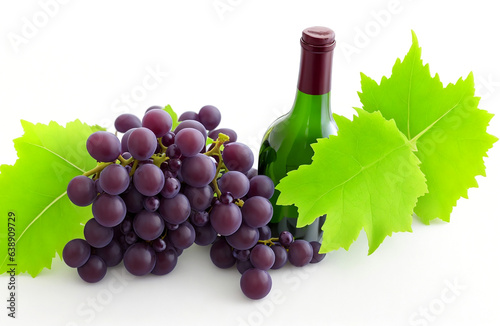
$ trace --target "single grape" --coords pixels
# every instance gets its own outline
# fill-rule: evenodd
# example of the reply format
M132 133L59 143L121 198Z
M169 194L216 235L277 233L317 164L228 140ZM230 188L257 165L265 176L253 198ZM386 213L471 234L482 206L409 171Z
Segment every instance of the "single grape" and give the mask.
M273 207L271 203L268 199L259 196L255 196L247 199L244 204L241 210L243 219L247 225L254 227L261 227L267 225L271 221L273 214Z
M160 200L155 196L151 196L149 197L145 197L143 201L143 205L145 210L149 212L154 212L158 209L160 204Z
M171 159L176 159L181 157L182 155L182 153L179 147L178 147L175 143L167 147L166 153L167 157L168 157Z
M238 171L230 171L225 173L219 178L218 183L219 188L221 192L230 192L234 198L241 198L245 196L248 192L250 187L250 182L246 176L242 173Z
M73 268L77 268L81 266L86 263L90 256L91 252L91 248L89 244L85 240L81 239L73 239L66 244L64 248L62 253L63 259L68 266Z
M69 183L67 189L67 194L69 198L72 203L78 206L87 206L93 203L96 198L97 194L95 182L91 179L84 175L80 175L73 178Z
M237 260L236 263L237 268L240 273L241 274L242 274L246 271L254 268L251 262L247 259L248 260Z
M172 172L177 174L181 168L182 164L182 161L179 159L172 159L172 158L167 161L167 167L168 171Z
M179 116L178 121L194 120L199 121L199 118L198 113L197 113L193 111L185 111Z
M122 234L126 234L132 230L132 219L130 216L126 216L125 218L119 226L119 229Z
M267 240L271 238L272 234L272 232L269 226L267 225L258 228L259 234L259 240Z
M180 224L187 220L189 216L191 211L191 207L189 201L185 195L178 193L175 197L171 198L162 198L160 203L159 212L165 221L171 224Z
M237 231L240 226L242 222L242 217L241 212L239 207L233 203L226 205L222 204L214 206L210 213L210 222L215 231L220 234L224 236L228 236L232 234Z
M114 124L115 128L118 132L124 133L133 128L137 128L142 126L141 120L136 116L132 114L126 113L119 115L115 120Z
M311 244L307 241L303 240L296 240L290 244L288 252L288 258L291 264L298 267L304 266L311 262L313 255L313 248Z
M165 109L161 106L155 106L157 105L153 106L152 106L148 108L145 112L146 113L152 110L157 110L157 109L161 110Z
M264 175L258 175L251 178L249 184L249 188L247 196L248 197L260 196L265 198L270 199L274 193L275 187L273 182L268 176Z
M176 248L185 249L189 247L194 243L196 234L194 229L192 225L188 222L183 222L185 223L181 223L177 229L169 232L167 232L167 236L171 244L175 246Z
M167 247L167 243L162 239L161 238L157 238L152 242L152 246L156 253L164 251Z
M151 273L155 275L165 275L171 272L175 268L177 261L178 255L175 250L170 248L157 253L156 254L156 263Z
M112 162L116 160L119 156L121 152L121 147L120 140L113 134L109 132L103 131L97 131L90 135L87 141L86 146L89 153L96 161L101 162Z
M250 256L250 260L255 268L263 270L267 270L271 268L274 264L275 260L275 255L273 250L269 246L262 244L257 244L251 251Z
M121 147L122 153L126 152L128 153L127 157L126 157L122 154L122 157L126 159L128 159L132 156L128 151L128 139L130 135L133 131L137 129L138 128L132 128L125 132L121 140ZM131 156L128 156L129 155Z
M279 242L283 247L288 248L293 241L294 241L293 236L289 231L282 231L279 236Z
M270 247L273 251L275 255L275 261L271 269L279 269L285 265L288 260L288 253L286 249L282 246L280 245L274 245Z
M179 192L181 188L181 184L177 178L169 177L165 179L165 183L163 188L160 193L164 198L172 198L176 196Z
M234 199L233 195L229 192L223 192L220 197L219 195L219 200L222 204L226 204L227 205L233 202L234 200Z
M103 259L107 266L108 267L112 267L118 265L122 260L123 256L123 252L121 247L117 240L112 240L108 245L102 248L96 248L95 250L95 254Z
M311 241L310 243L313 249L313 256L310 262L311 263L317 263L321 261L325 258L326 254L320 254L319 252L321 245L322 244L317 241Z
M251 168L250 170L246 172L246 175L249 180L250 180L254 177L258 175L258 170L255 168Z
M156 261L156 254L154 250L147 244L143 242L137 242L129 247L125 253L123 259L124 265L128 272L134 275L139 276L145 275L150 273L153 269L155 265Z
M192 128L186 128L181 130L176 134L175 139L175 144L179 149L184 157L190 157L195 155L199 153L205 145L205 139L202 133L196 129Z
M86 263L77 269L79 276L85 281L89 283L95 283L103 279L106 274L107 270L106 264L102 258L96 255L91 255Z
M226 241L224 238L218 238L212 245L210 249L210 257L213 263L218 267L224 269L232 267L236 261L232 254L232 249L230 245Z
M128 189L130 182L130 178L129 174L124 166L117 164L111 164L103 169L100 174L99 181L100 187L107 193L111 195L118 195L122 193Z
M226 144L222 152L222 156L224 163L229 170L233 171L237 171L245 173L251 168L254 162L254 157L252 151L247 145L237 142Z
M193 226L205 226L209 221L209 216L208 212L204 211L198 211L193 209L191 212L190 217L190 221Z
M242 250L249 249L255 246L259 239L259 233L257 229L249 226L245 224L241 224L240 228L232 234L226 237L226 241L235 249Z
M241 250L236 249L234 250L233 251L233 256L238 260L243 260L241 261L249 260L251 251L249 249Z
M146 196L154 196L158 194L163 189L165 180L164 175L160 168L153 164L147 164L139 166L135 172L133 176L133 182L136 189L142 194Z
M168 147L175 143L175 134L171 131L169 131L163 136L161 141L164 146L167 147Z
M196 244L202 246L206 246L213 243L217 238L217 233L208 222L206 225L202 226L192 226L194 227L196 236L195 241Z
M101 248L106 246L110 243L113 238L114 234L113 228L103 226L96 221L94 217L85 223L84 232L84 236L86 240L92 247L97 248Z
M187 197L191 205L191 208L199 211L203 211L210 207L212 199L214 198L214 190L208 185L206 185L201 187L197 187L185 186L183 190L183 194Z
M214 140L218 139L219 132L220 133L222 133L229 137L229 139L225 144L231 143L236 141L237 139L237 134L234 130L227 128L221 128L219 129L213 130L209 132L208 137L209 137Z
M203 154L196 154L195 156L189 157L184 159L182 164L181 171L181 175L184 182L193 187L202 187L207 185L214 179L216 171L216 167L214 162L207 156Z
M147 112L144 116L142 120L142 127L148 128L155 134L156 138L163 137L166 133L170 131L173 122L171 117L166 111L158 109L154 109Z
M166 222L165 221L165 225L167 229L171 231L176 230L179 226L179 224L173 224Z
M199 122L194 120L185 120L180 123L176 128L174 132L177 135L179 131L180 131L186 128L193 128L198 130L204 136L205 142L207 137L207 132L205 127Z
M124 219L127 211L125 203L121 197L107 194L103 193L97 197L92 206L92 212L95 219L102 225L108 227L113 227L121 223Z
M256 300L264 298L270 291L272 287L272 281L271 277L268 272L260 269L252 268L244 272L241 278L240 282L240 286L242 291L248 298Z
M149 212L145 210L138 213L135 217L133 221L133 228L135 232L140 238L144 240L149 241L153 240L157 238L163 233L165 226L164 221L158 213L154 212Z
M127 148L131 155L137 160L141 161L149 159L155 152L157 145L157 140L155 134L149 129L142 127L136 129L132 131L128 137L127 142Z
M201 108L198 114L199 120L204 126L207 130L212 130L216 128L219 124L221 120L221 114L219 110L214 106L210 105L206 105Z
M131 245L137 242L138 241L138 237L136 233L133 231L131 231L124 235L125 242L129 245Z
M134 185L132 185L129 189L129 190L122 194L121 197L124 201L126 205L127 210L131 213L137 213L143 209L143 200L144 196L136 189Z

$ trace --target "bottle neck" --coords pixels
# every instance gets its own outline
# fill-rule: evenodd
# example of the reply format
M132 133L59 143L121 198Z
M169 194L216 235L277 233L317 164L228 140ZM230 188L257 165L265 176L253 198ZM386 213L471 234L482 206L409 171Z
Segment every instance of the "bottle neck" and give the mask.
M330 92L331 88L331 73L332 67L333 49L335 46L335 42L325 50L325 47L316 47L306 43L301 39L302 50L297 88L300 92L311 95L322 95Z

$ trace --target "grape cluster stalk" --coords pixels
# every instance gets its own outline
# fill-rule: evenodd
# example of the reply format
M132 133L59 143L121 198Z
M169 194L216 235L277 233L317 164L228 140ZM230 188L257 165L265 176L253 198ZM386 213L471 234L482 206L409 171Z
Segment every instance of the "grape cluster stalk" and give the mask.
M115 119L115 128L121 136L105 131L98 131L90 135L87 141L87 152L98 162L95 168L72 179L67 186L68 197L77 206L92 206L93 217L84 226L84 239L73 239L63 248L63 259L68 266L76 268L80 277L86 282L94 283L104 278L108 269L122 263L127 271L136 276L168 274L174 269L183 250L193 245L210 246L210 258L218 268L229 268L235 265L241 274L240 286L243 293L250 299L261 299L270 292L273 283L268 270L281 268L288 262L296 267L321 261L325 254L319 254L320 243L294 239L291 233L284 231L278 237L272 238L269 226L273 213L273 207L269 200L273 196L275 186L269 176L259 175L253 167L254 157L249 147L237 141L237 132L228 128L217 128L221 120L221 113L215 106L205 105L198 112L186 111L179 118L180 123L172 131L173 119L162 107L154 106L147 109L142 120L131 114L122 114Z

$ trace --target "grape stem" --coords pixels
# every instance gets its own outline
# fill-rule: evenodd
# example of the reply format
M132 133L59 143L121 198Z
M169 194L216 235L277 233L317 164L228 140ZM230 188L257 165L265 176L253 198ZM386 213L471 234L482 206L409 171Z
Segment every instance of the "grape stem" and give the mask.
M227 171L227 168L224 163L221 152L221 147L225 142L229 141L230 137L220 132L213 148L206 152L205 155L219 158L218 159L218 163L214 179L213 178L212 183L218 199L222 194L218 186L217 179L221 170ZM241 207L243 206L243 202L240 198L236 202L237 205Z
M277 238L271 238L267 240L260 240L257 242L270 246L277 244L274 242L278 242L279 240L279 238L275 237Z
M104 168L112 164L114 164L114 162L106 162L104 163L98 163L96 167L84 173L83 175L88 177L93 175L96 174L98 175Z

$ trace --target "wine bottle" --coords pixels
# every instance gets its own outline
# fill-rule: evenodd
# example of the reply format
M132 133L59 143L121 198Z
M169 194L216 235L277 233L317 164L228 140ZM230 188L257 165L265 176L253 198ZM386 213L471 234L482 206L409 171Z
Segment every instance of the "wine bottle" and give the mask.
M334 32L330 28L316 26L303 30L300 42L302 48L297 90L294 104L289 112L276 120L268 129L264 136L259 153L258 169L260 174L264 174L270 177L276 185L290 171L295 170L301 165L311 163L313 154L311 144L316 142L318 138L323 138L337 133L337 127L330 110L331 73L333 52L336 44ZM296 206L287 206L275 205L279 194L277 189L271 199L274 211L271 227L275 235L284 230L290 231L297 238L301 238L310 241L318 241L321 237L321 226L324 221L324 216L304 228L295 228L298 215Z

